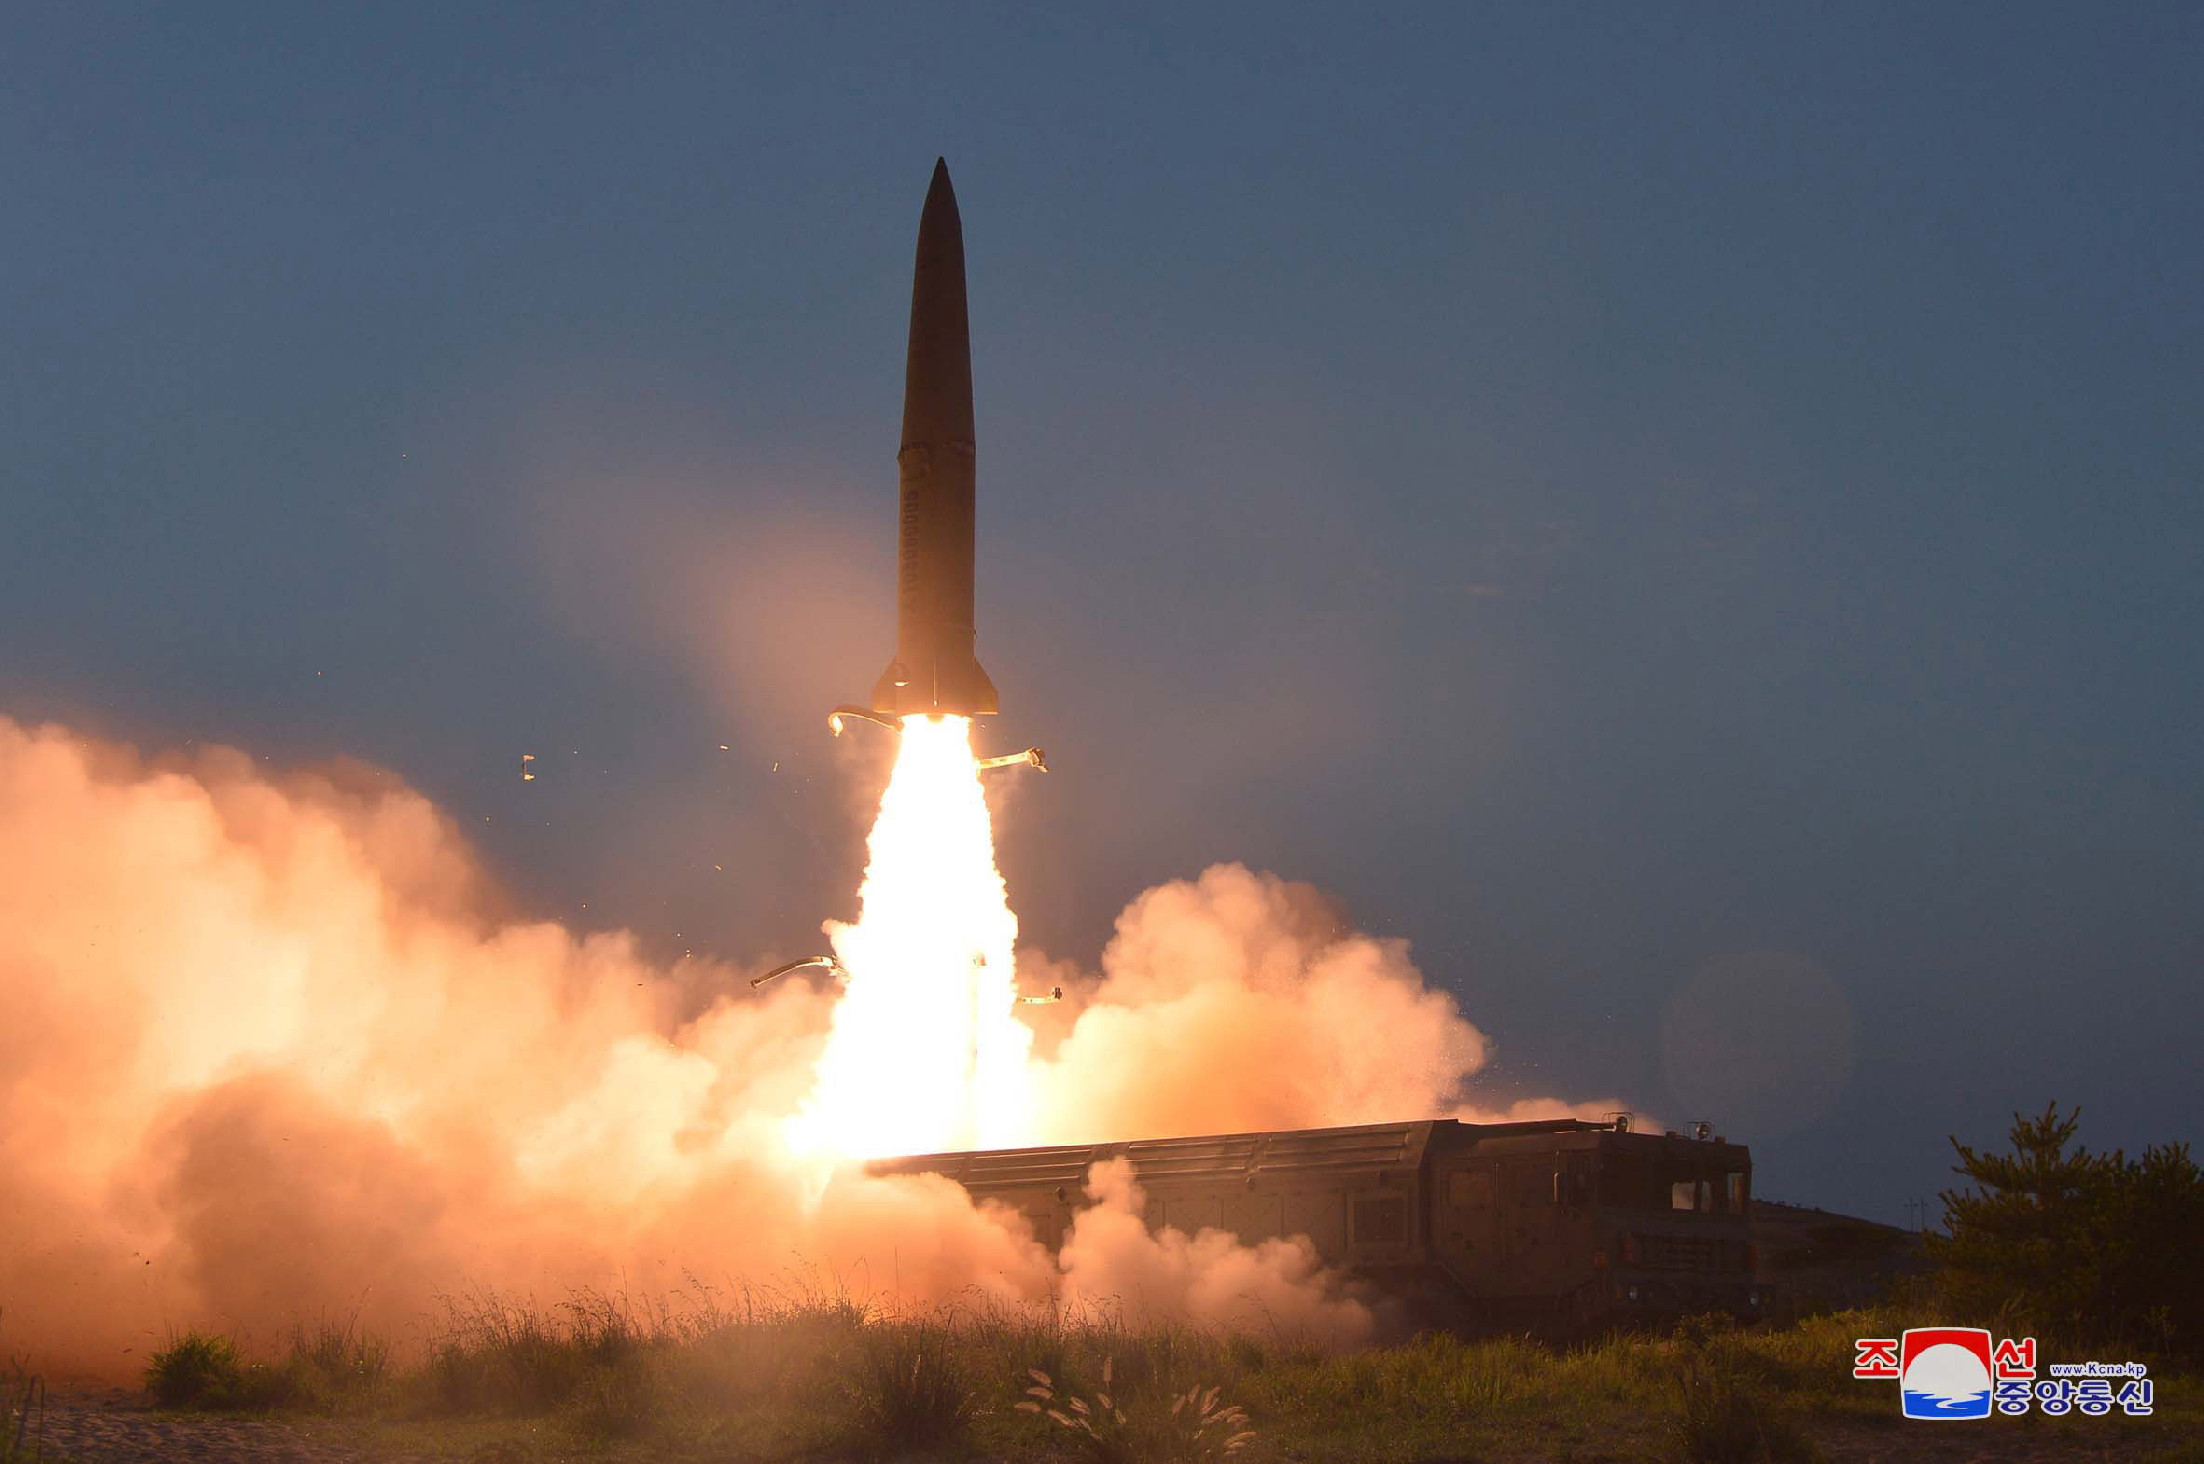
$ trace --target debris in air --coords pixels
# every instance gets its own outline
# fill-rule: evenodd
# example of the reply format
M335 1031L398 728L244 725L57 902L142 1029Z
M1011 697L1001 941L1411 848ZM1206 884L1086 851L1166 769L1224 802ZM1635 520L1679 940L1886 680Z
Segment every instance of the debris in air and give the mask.
M752 979L749 983L753 989L759 988L785 975L809 968L819 968L831 972L837 981L847 983L848 973L833 956L820 955L804 958L786 963Z

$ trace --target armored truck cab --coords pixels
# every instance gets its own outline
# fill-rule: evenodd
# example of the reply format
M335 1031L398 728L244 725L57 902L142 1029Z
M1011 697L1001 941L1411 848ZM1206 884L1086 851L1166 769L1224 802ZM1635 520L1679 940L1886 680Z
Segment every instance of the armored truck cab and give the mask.
M1750 1314L1762 1304L1753 1282L1749 1154L1744 1146L1576 1120L1491 1124L1429 1121L919 1156L873 1162L873 1174L944 1174L974 1196L1019 1210L1040 1242L1056 1250L1085 1203L1084 1182L1092 1164L1117 1157L1129 1161L1144 1193L1149 1228L1222 1229L1250 1243L1305 1235L1325 1264L1372 1283L1422 1319L1467 1330L1497 1327L1566 1331L1600 1323L1710 1309Z

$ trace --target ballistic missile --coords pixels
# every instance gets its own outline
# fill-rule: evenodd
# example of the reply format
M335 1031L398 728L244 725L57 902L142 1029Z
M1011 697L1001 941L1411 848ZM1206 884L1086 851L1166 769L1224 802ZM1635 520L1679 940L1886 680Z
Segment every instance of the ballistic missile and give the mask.
M897 638L894 658L874 686L871 710L891 720L914 714L993 715L999 710L996 690L974 652L975 438L963 242L959 213L945 160L937 160L919 224L907 353L899 468Z

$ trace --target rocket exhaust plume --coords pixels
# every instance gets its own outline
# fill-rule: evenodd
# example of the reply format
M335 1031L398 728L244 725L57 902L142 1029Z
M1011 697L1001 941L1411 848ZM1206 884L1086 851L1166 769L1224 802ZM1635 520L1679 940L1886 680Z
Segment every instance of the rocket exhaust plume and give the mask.
M991 822L963 717L906 718L897 760L870 838L859 921L828 926L839 963L848 974L809 1104L790 1129L799 1150L863 1157L1021 1144L1030 1134L1032 1100L1025 1067L1033 1033L1016 1019L1015 941L1017 925L995 862Z

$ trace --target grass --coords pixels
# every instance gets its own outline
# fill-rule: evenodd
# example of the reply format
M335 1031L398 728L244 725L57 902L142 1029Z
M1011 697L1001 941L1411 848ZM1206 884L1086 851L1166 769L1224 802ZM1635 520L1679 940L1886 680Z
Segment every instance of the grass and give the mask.
M1061 1426L1072 1452L1092 1464L1219 1464L1257 1438L1243 1409L1219 1399L1219 1388L1196 1385L1165 1400L1153 1389L1116 1389L1113 1359L1104 1358L1098 1387L1085 1397L1068 1390L1059 1391L1053 1377L1039 1369L1028 1369L1027 1398L1014 1408Z
M28 1464L43 1457L43 1422L45 1394L42 1378L17 1366L0 1386L0 1401L5 1403L5 1411L0 1413L0 1464Z
M968 1306L908 1313L834 1296L698 1291L674 1305L585 1293L550 1306L483 1295L453 1301L427 1350L403 1369L349 1326L300 1330L282 1355L255 1363L222 1339L186 1333L155 1358L148 1380L182 1405L334 1414L367 1449L455 1460L710 1460L741 1464L923 1457L1073 1464L1400 1464L1443 1460L1801 1464L1822 1457L1817 1443L1870 1440L1883 1458L1909 1447L1893 1387L1850 1378L1853 1337L1897 1335L1909 1318L1887 1307L1744 1329L1709 1318L1659 1335L1619 1335L1565 1348L1513 1336L1472 1340L1430 1333L1387 1348L1329 1354L1306 1337L1233 1335ZM2159 1417L1995 1420L1984 1425L2034 1449L2203 1463L2190 1444L2204 1418L2189 1377L2159 1377ZM2046 1358L2083 1357L2044 1340Z
M1671 1441L1676 1458L1700 1464L1807 1464L1820 1454L1734 1348L1688 1343L1681 1355L1675 1379L1679 1402Z
M158 1406L181 1409L357 1412L376 1403L389 1372L390 1352L382 1342L361 1332L351 1323L326 1323L295 1326L284 1354L272 1362L250 1361L229 1337L192 1331L172 1335L167 1345L152 1355L143 1377L148 1393Z
M29 1464L44 1458L44 1424L46 1392L42 1377L31 1372L19 1361L11 1364L4 1380L0 1380L0 1464Z

